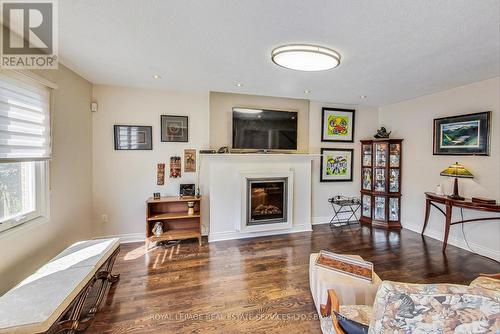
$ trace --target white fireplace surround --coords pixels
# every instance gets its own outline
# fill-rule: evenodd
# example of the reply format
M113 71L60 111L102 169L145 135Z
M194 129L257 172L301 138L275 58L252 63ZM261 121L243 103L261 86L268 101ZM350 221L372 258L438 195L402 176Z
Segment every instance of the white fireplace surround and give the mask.
M203 173L203 193L206 199L204 200L206 213L204 217L209 216L209 221L204 220L204 224L207 228L209 242L300 232L311 231L311 180L312 156L307 154L216 154L212 155L200 155ZM288 198L287 222L283 223L274 223L246 226L247 184L247 178L284 178L288 178L287 194Z
M259 170L261 171L246 171L240 172L241 180L240 186L241 202L241 218L239 222L236 222L236 229L241 232L256 232L269 231L283 229L287 229L292 227L293 215L293 172L289 170L279 171L273 170L265 171ZM247 226L248 198L248 179L277 179L279 178L287 178L287 201L286 220L285 222L255 225Z

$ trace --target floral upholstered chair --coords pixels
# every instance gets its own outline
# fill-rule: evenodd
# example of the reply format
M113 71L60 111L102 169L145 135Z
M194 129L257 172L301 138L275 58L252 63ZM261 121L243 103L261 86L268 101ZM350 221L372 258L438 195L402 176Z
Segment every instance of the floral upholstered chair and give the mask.
M322 306L322 316L330 316L332 332L340 334L350 334L353 328L346 328L346 319L358 324L360 328L355 328L353 333L361 333L366 332L375 334L394 333L453 333L457 334L468 333L500 333L500 273L489 277L480 277L474 280L469 286L452 284L413 284L385 281L379 286L373 307L356 305L340 306L334 290L328 290L328 303ZM325 324L322 322L322 329L325 333Z

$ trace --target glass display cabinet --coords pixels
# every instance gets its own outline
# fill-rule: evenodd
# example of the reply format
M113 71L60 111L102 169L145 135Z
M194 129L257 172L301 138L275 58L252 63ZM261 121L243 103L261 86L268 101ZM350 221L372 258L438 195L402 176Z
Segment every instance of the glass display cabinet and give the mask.
M367 224L388 229L397 229L401 228L400 220L401 186L402 139L379 139L375 140L361 140L361 163L361 191L362 207L361 222Z

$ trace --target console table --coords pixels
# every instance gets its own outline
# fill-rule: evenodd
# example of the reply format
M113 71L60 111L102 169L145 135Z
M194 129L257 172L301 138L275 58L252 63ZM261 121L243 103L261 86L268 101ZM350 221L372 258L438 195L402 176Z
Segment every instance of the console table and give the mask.
M442 250L445 251L449 234L450 226L460 224L477 221L500 220L500 216L480 218L462 220L451 223L453 206L454 207L471 210L500 213L500 205L494 204L486 204L473 202L469 199L463 200L458 200L452 199L446 196L442 196L431 192L426 192L426 204L424 224L421 234L423 235L428 223L431 205L432 206L439 210L445 217L445 231ZM445 205L445 210L436 205L437 203Z

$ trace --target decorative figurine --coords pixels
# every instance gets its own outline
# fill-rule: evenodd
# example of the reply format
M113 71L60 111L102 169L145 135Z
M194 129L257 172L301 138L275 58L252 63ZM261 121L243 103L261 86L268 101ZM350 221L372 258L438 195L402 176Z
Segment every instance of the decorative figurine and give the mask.
M194 215L194 210L195 202L193 201L188 201L187 203L188 211L188 215Z
M377 130L377 132L374 136L374 138L380 138L378 139L385 138L389 138L390 135L392 131L388 133L385 127L381 127L381 128Z
M162 222L156 222L152 230L153 234L158 237L160 237L163 233L163 226Z

